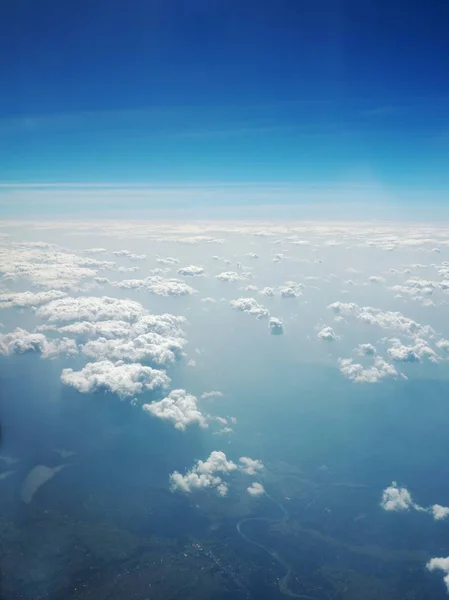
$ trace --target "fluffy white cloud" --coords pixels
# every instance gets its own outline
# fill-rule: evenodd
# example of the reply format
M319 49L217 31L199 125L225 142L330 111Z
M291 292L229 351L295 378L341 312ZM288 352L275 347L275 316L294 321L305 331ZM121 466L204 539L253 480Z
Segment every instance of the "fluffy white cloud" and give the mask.
M236 273L236 272L229 271L227 272L223 272L215 276L218 280L229 283L243 280L245 278L243 274Z
M389 363L380 357L375 356L373 365L366 367L359 363L357 363L352 359L338 359L340 370L344 376L353 381L359 383L375 383L385 378L391 377L395 379L399 375L394 366Z
M275 317L271 317L269 321L269 329L271 334L274 335L282 335L284 332L284 327L283 323L279 318Z
M407 489L402 487L399 487L395 481L390 486L383 490L381 502L382 508L387 511L406 511L413 509L417 506L413 501L411 495Z
M228 486L217 473L224 474L237 470L237 465L228 459L223 451L213 451L206 461L198 460L194 467L183 475L176 471L170 475L170 486L172 490L187 493L197 490L210 488L215 489L220 496L225 496L228 491Z
M269 297L273 297L275 294L275 290L271 287L265 287L261 289L260 289L258 293L265 296Z
M393 339L389 341L393 344L387 351L389 355L394 361L401 362L420 362L423 357L435 363L439 362L439 357L433 349L429 347L428 343L424 339L417 338L412 345L407 346L401 343L400 339Z
M376 349L372 344L368 343L363 343L365 344L359 344L359 346L355 349L355 353L361 356L374 356L376 353Z
M197 266L193 265L188 265L190 266L183 267L179 269L178 270L178 274L182 275L183 276L196 276L203 275L204 273L204 268L202 267Z
M168 257L162 258L164 257L159 257L158 256L157 261L159 264L170 265L175 265L180 263L179 259L172 257Z
M38 308L36 315L40 318L45 319L51 323L67 323L73 321L90 321L111 320L134 321L146 314L145 310L141 304L130 300L124 300L105 296L101 297L85 296L80 297L67 297L54 300Z
M17 328L13 332L0 334L0 354L6 355L19 354L23 354L29 352L37 352L44 358L53 358L59 355L74 355L78 353L78 348L74 340L66 338L58 339L50 339L41 333L29 332L21 328Z
M339 339L339 337L335 332L332 327L328 326L324 326L317 334L319 339L330 342L330 341L334 341Z
M128 258L129 260L138 261L146 260L148 257L144 254L135 254L128 250L122 250L118 251L114 251L113 253L115 256Z
M139 279L125 280L113 283L114 286L125 289L144 290L154 295L163 296L185 296L195 294L196 290L182 281L177 279L166 279L157 274L143 279Z
M255 259L259 258L259 257L256 253L252 252L248 252L250 253L247 253L244 255L250 258Z
M448 592L449 594L449 557L441 558L443 557L432 558L426 565L426 568L430 571L438 570L442 570L445 574L443 580L446 586Z
M49 302L53 300L65 297L68 294L57 290L48 290L50 291L38 292L33 292L29 291L17 293L8 293L0 294L0 308L16 308L35 307Z
M288 286L280 286L278 289L279 293L282 298L295 298L302 295L302 293L297 291L297 290L292 287Z
M434 504L431 508L432 513L435 520L442 520L448 517L449 515L449 507L438 505L440 504Z
M264 469L264 465L260 460L256 459L252 459L248 457L241 457L239 460L240 464L239 469L243 472L249 475L255 475Z
M101 247L94 247L86 249L83 251L87 254L93 255L105 253L108 251L105 248Z
M247 489L248 492L251 496L256 497L261 495L265 493L265 489L264 489L263 485L257 482L253 482Z
M264 307L257 302L254 298L248 297L250 298L241 298L231 301L230 304L233 309L239 310L248 314L255 316L259 319L262 318L269 318L269 310Z
M143 409L157 417L167 420L173 423L176 428L181 430L185 430L187 426L193 423L197 423L201 427L207 427L207 419L201 412L197 404L197 398L182 389L171 390L169 395L160 401L144 405Z
M82 393L90 393L98 390L109 391L123 397L133 396L144 392L167 387L170 380L165 372L135 363L112 362L107 360L104 360L92 363L88 363L78 372L70 368L62 370L61 381L66 385L73 387Z
M201 395L201 399L210 399L223 397L224 395L221 391L217 391L213 390L209 392L205 392Z
M431 326L422 325L411 319L406 317L399 312L385 311L371 307L361 307L354 303L349 303L335 302L328 306L335 314L343 316L353 316L361 322L378 326L384 329L391 329L396 331L413 337L430 335L435 333Z

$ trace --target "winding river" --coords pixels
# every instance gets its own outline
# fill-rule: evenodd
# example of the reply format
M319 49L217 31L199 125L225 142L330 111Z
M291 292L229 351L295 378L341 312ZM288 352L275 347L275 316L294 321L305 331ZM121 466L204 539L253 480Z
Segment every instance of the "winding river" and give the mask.
M292 568L289 563L274 550L267 546L250 538L249 536L242 531L242 526L251 521L278 523L286 522L289 518L289 514L285 507L272 497L272 496L265 492L265 494L272 502L278 506L282 514L279 518L261 517L254 517L244 518L239 521L236 526L238 533L245 541L254 545L262 549L278 562L286 571L285 575L280 579L278 584L281 593L292 598L301 598L307 600L315 600L310 596L293 592L289 586L289 582L292 572Z

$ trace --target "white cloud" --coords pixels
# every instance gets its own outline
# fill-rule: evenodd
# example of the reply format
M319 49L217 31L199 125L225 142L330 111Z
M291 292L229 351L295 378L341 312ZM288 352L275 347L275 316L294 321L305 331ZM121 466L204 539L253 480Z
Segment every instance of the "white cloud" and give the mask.
M374 356L376 353L376 349L372 344L368 343L361 343L363 344L359 344L357 348L355 349L355 353L361 356Z
M201 395L201 399L210 399L223 397L224 395L221 391L217 391L213 390L209 392L205 392Z
M269 317L269 312L266 308L261 305L253 298L249 297L250 298L241 298L231 301L230 304L233 309L239 310L248 314L256 316L257 319Z
M394 361L407 363L408 362L419 362L424 358L425 358L432 362L436 363L440 360L439 357L433 349L429 347L428 343L424 340L417 337L414 341L413 345L407 346L401 343L400 339L393 339L389 341L394 345L387 349L388 354Z
M184 430L189 424L196 423L201 427L207 427L207 418L202 414L197 405L197 398L182 389L171 390L169 395L160 401L144 405L143 409L151 413L157 417L172 422L177 429Z
M17 328L13 332L0 334L0 354L6 355L19 354L23 354L29 352L36 352L41 354L42 358L53 358L59 355L74 355L78 353L78 348L75 341L67 338L57 339L50 339L41 333L37 333L29 332L21 328Z
M106 253L107 251L105 248L101 247L94 247L86 249L83 251L87 254L93 255L98 254Z
M226 474L236 470L238 465L227 459L225 453L221 451L213 451L206 461L198 460L194 467L183 475L176 471L170 475L170 486L173 491L178 491L186 493L190 493L196 490L212 488L221 496L225 496L228 491L228 486L217 473Z
M116 287L127 289L144 290L154 295L165 296L185 296L195 294L196 290L182 281L177 279L166 279L158 275L154 275L143 279L124 280L119 282L115 282L112 284Z
M146 260L147 256L144 254L137 254L133 253L128 250L121 250L119 251L114 251L113 253L115 256L128 258L129 260L138 261Z
M331 341L335 341L339 339L339 337L335 332L332 327L328 326L324 326L317 334L319 339L330 342Z
M292 286L280 286L278 289L279 293L282 298L294 298L304 295Z
M124 300L105 296L101 297L85 296L80 297L66 297L52 301L42 306L36 311L36 315L40 318L48 320L51 323L67 323L73 321L93 321L108 320L112 319L132 322L145 315L146 311L141 304L130 300Z
M244 255L250 258L255 259L259 258L259 257L256 253L252 252L248 252L250 253L247 253Z
M284 327L283 323L279 318L275 317L271 317L268 324L270 332L273 335L282 335L284 332Z
M426 568L430 571L438 570L442 570L445 574L443 580L446 586L448 592L449 594L449 557L444 558L440 557L436 557L431 559L426 565Z
M180 263L179 259L172 257L168 257L162 258L164 257L159 257L158 259L157 257L157 262L161 264L168 265L175 265Z
M256 459L252 459L248 457L241 457L239 460L240 464L239 469L243 472L249 475L255 475L264 469L264 465L260 460Z
M265 489L264 489L263 485L257 482L253 482L247 489L248 492L251 496L256 497L261 495L265 493Z
M8 293L0 294L0 308L16 308L35 307L49 302L53 300L65 297L68 294L57 290L48 290L50 291L38 292L33 292L29 291L16 293Z
M230 283L243 280L244 278L243 274L236 273L236 272L229 271L227 272L223 272L215 276L218 280L225 282Z
M202 267L197 266L193 265L188 265L190 266L183 267L179 269L178 270L178 274L182 275L183 276L196 276L203 275L204 273L204 268Z
M271 287L265 287L261 289L260 289L258 293L265 296L269 297L273 297L275 294L275 290Z
M391 377L395 379L399 375L394 366L390 364L380 357L375 356L373 365L366 367L356 362L352 359L339 359L340 370L344 376L353 381L359 383L375 383L385 378Z
M92 363L87 363L79 372L70 368L62 370L61 381L66 385L73 387L82 393L90 393L98 390L109 391L123 397L133 396L144 392L167 387L170 380L165 372L135 363L112 362L107 360L104 360Z
M384 489L382 494L381 505L384 510L398 512L403 511L407 511L416 507L409 492L406 488L400 487L394 481L389 488Z
M440 504L434 504L431 508L432 513L435 520L442 520L449 516L449 507L438 505Z

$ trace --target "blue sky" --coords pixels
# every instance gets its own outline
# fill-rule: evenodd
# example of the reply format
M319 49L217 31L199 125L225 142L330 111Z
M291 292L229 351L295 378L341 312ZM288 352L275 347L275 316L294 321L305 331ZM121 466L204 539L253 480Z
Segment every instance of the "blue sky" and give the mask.
M401 195L418 190L444 201L448 186L449 132L449 37L449 5L443 1L280 0L263 2L211 0L165 1L49 2L11 2L1 8L0 33L1 55L8 58L1 68L0 129L0 180L4 182L117 183L175 184L212 182L293 183L297 185L367 185Z

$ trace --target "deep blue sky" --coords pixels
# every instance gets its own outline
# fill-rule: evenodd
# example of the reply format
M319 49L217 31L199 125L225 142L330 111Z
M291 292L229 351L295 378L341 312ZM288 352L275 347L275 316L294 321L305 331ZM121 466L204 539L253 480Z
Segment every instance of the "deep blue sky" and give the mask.
M5 0L0 7L0 138L0 180L20 182L135 182L230 181L371 182L392 187L432 189L444 194L449 182L449 6L448 0L183 0L77 0Z

